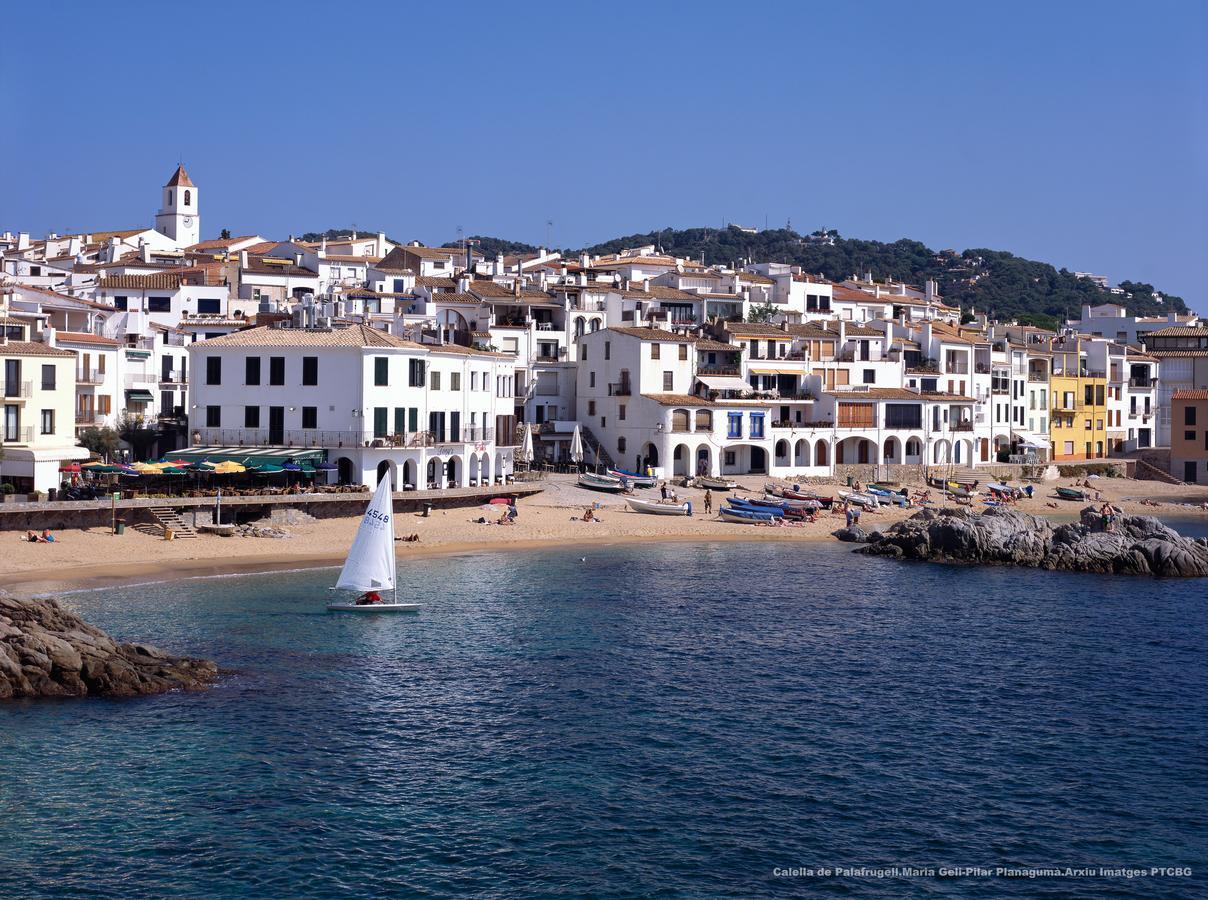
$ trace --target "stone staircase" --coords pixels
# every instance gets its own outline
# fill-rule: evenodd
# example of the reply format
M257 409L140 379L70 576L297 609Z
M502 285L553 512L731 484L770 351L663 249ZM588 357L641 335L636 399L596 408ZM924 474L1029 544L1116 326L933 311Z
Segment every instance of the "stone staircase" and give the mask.
M1170 484L1181 485L1185 483L1169 473L1138 457L1135 461L1135 470L1134 477L1139 480L1152 480Z
M166 529L171 529L175 539L190 539L198 536L196 531L182 519L175 509L168 507L152 507L148 511L155 519L158 525L145 524L134 527L141 532L157 536L161 535Z
M601 465L610 468L615 468L615 463L608 451L604 449L596 437L589 428L581 426L581 435L584 445L584 463L589 466L594 465L598 454Z

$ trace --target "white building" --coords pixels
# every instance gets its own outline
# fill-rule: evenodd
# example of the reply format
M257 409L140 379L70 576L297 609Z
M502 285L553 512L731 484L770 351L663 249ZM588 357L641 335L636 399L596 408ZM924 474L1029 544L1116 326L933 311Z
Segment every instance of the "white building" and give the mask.
M361 324L327 329L254 328L190 345L190 451L210 458L235 457L248 448L283 448L300 460L325 458L336 465L340 481L373 485L388 471L399 489L490 484L512 470L512 448L515 430L512 361L496 354L450 345L428 345L409 342Z

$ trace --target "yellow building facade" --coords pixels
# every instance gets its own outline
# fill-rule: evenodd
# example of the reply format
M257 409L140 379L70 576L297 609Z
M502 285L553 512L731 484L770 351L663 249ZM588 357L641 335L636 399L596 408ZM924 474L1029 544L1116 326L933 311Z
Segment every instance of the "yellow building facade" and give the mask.
M1053 361L1049 386L1050 402L1050 435L1053 462L1090 460L1106 458L1109 450L1107 438L1107 373L1086 369L1086 357L1076 336L1052 341Z

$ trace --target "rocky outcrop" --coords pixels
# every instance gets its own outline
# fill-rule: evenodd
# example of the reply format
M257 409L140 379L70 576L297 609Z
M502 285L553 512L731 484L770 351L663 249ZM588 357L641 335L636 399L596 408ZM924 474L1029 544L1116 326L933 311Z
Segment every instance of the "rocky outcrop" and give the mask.
M204 688L218 675L217 665L207 660L171 656L151 646L133 643L121 644L49 599L26 600L0 596L0 699L96 696L120 697Z
M1083 509L1080 523L1054 526L1049 520L1002 508L991 508L979 514L963 508L923 511L889 528L885 533L870 535L868 544L855 552L892 558L1031 567L1058 570L1114 574L1195 577L1208 576L1208 540L1184 538L1151 516L1118 516L1110 529L1094 507Z

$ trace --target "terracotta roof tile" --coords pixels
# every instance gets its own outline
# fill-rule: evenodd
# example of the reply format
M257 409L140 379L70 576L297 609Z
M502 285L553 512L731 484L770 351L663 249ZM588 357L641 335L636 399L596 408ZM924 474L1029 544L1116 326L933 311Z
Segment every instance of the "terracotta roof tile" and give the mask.
M196 187L181 163L165 186L170 187L180 186L181 187Z
M683 343L696 343L697 338L673 333L661 329L645 327L629 327L613 326L604 330L637 338L644 341L674 342Z
M1184 400L1188 401L1197 400L1208 400L1208 390L1198 389L1175 390L1172 395L1172 400Z
M41 342L15 341L0 342L0 358L8 356L66 357L73 357L76 355L70 351L53 347Z

